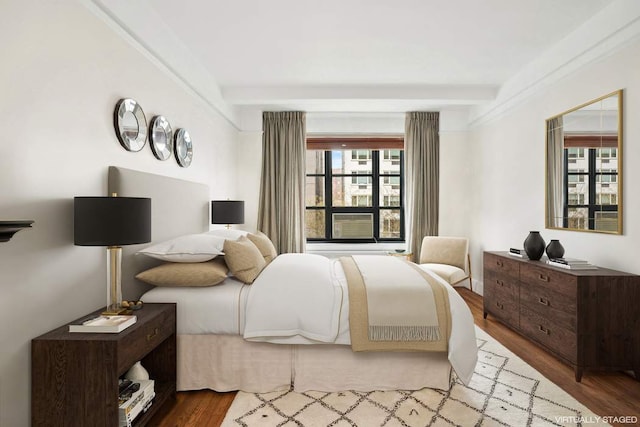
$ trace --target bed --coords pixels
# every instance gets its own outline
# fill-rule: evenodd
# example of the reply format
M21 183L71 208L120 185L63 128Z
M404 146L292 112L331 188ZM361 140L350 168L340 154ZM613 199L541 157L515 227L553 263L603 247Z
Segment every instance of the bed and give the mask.
M348 292L340 262L309 254L281 254L263 270L251 286L230 277L217 286L196 288L152 287L133 279L137 273L158 264L155 260L135 254L141 247L137 245L123 249L123 294L125 299L141 298L145 302L177 302L177 390L211 389L218 391L240 390L258 392L293 389L297 391L317 390L326 391L355 390L363 391L397 389L419 389L424 387L449 389L453 370L463 382L469 382L476 360L475 335L471 313L456 291L437 277L446 287L451 307L451 335L447 352L386 351L374 352L353 352L350 346ZM300 334L271 338L265 343L259 334L246 338L247 322L251 323L254 300L267 281L279 282L272 277L296 276L288 273L292 267L308 262L328 269L334 280L332 285L340 295L341 303L331 318L334 336L331 340ZM191 233L201 233L208 230L209 189L206 185L115 167L109 167L109 193L133 197L150 197L152 201L152 243Z

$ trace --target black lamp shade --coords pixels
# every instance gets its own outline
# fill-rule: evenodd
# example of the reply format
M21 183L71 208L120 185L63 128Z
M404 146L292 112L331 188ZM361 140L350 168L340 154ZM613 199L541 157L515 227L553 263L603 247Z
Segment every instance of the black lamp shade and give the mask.
M81 246L118 246L151 242L151 198L115 197L74 197L74 244Z
M226 200L215 200L211 202L211 224L244 224L244 201Z

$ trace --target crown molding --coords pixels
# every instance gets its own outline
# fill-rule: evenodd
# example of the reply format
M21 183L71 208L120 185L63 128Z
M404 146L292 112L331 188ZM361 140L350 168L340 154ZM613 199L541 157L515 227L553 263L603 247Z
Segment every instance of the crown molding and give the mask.
M343 101L381 100L387 101L400 100L428 102L429 104L452 105L466 105L495 100L499 87L495 85L323 85L321 86L267 86L245 87L226 87L222 89L222 94L227 101L235 105L256 105L265 104L336 100Z

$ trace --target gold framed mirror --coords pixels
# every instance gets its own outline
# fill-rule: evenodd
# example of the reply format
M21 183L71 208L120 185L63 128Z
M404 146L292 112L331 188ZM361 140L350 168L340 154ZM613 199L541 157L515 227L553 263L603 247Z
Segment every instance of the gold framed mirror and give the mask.
M545 204L546 228L615 234L622 234L622 197L623 91L618 90L564 112L546 120L546 167Z

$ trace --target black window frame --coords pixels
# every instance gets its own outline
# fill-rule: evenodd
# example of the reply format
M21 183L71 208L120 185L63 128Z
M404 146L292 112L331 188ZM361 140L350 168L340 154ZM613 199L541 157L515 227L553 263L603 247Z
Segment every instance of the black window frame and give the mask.
M615 176L618 183L618 171L612 171L604 172L596 170L597 154L597 148L583 147L579 149L584 149L588 164L588 170L585 172L569 172L569 148L564 147L564 170L566 171L563 181L564 200L563 213L563 224L564 228L569 228L569 208L587 208L588 211L587 226L586 230L597 231L595 227L596 212L617 212L620 216L619 207L619 194L615 204L604 205L595 203L597 199L596 189L597 177L608 176ZM569 176L583 176L588 186L588 197L589 203L585 204L569 204ZM619 158L617 151L615 159Z
M358 150L351 148L340 148L319 150L312 147L307 147L307 151L324 151L324 173L307 173L305 177L324 177L324 206L305 206L305 212L309 210L325 210L325 238L306 238L306 242L321 243L371 243L384 242L401 243L405 242L405 237L404 176L404 148L378 148L362 147L361 150L371 150L371 174L360 173L356 174L335 174L332 169L332 151L341 151L346 154L351 150ZM372 205L367 207L361 206L333 206L333 197L332 186L334 177L350 178L355 176L362 176L371 178L372 192ZM332 220L334 213L373 213L373 238L357 239L336 239L332 238L333 225ZM400 238L390 238L380 237L380 210L398 210L400 215ZM399 206L382 206L380 199L380 182L385 177L398 177L400 182L399 197ZM399 150L400 154L399 173L383 173L379 170L382 153L386 150Z

